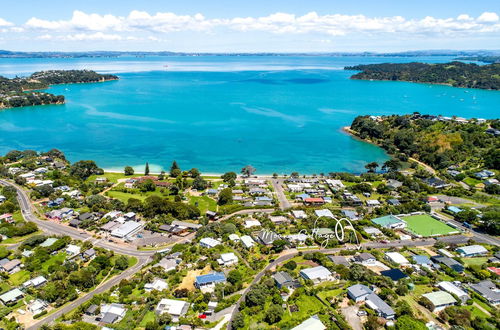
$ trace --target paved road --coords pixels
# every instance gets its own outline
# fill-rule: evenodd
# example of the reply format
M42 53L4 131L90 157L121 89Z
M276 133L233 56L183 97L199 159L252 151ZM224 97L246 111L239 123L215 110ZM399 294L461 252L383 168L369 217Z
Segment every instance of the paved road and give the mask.
M239 310L240 305L248 292L253 285L259 282L266 272L274 268L280 264L296 256L300 251L304 254L310 254L316 252L321 252L324 254L334 254L349 247L338 248L315 250L303 250L299 251L295 249L286 250L277 258L256 275L248 287L244 290L233 311L227 327L228 330L230 330L232 321ZM410 241L396 241L385 244L383 243L373 242L361 244L362 249L367 247L376 248L398 247L409 246L428 246L433 245L436 241L431 238L430 239L426 239ZM348 246L351 248L355 248L355 246Z
M291 208L291 204L288 200L284 192L283 186L282 185L284 181L284 179L273 179L270 179L271 182L274 190L276 193L279 204L279 206L281 210L285 210Z
M149 257L141 257L136 265L124 271L120 274L116 276L105 282L92 291L83 295L79 298L66 305L57 311L47 316L31 326L26 329L31 330L39 329L42 325L51 323L55 321L56 319L80 306L89 300L95 295L103 293L108 290L115 285L119 284L121 280L128 278L132 276L139 271L145 265L149 262Z
M272 213L276 210L272 209L247 209L243 210L237 211L236 212L222 216L223 217L220 217L219 221L224 221L236 215L247 215L257 213Z

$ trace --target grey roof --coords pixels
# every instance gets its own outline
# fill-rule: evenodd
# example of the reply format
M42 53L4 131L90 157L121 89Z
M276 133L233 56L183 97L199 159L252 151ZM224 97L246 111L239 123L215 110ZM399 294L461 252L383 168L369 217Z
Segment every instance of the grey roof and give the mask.
M275 240L280 239L280 236L273 232L268 230L263 230L258 233L258 237L262 244L267 245L268 245L272 244Z
M377 312L379 312L382 316L387 317L393 316L395 313L393 309L384 301L377 295L375 293L371 293L371 294L367 296L366 301L368 301L372 303L376 308Z
M349 266L349 262L348 262L346 257L344 256L328 256L329 259L336 264L340 264L345 266Z
M348 294L352 297L356 298L359 297L373 293L373 292L370 288L365 285L361 284L355 284L347 289Z
M365 252L363 253L358 254L360 255L355 256L355 259L362 262L371 259L376 259L372 254Z
M273 277L278 284L282 284L288 282L293 281L293 279L290 275L289 273L282 271L274 274Z
M496 303L500 302L500 291L496 291L496 286L493 282L489 280L485 280L476 284L471 284L470 286L471 288L489 301L495 303Z
M112 313L105 313L101 319L101 322L104 323L110 324L115 322L119 317L120 316Z
M458 272L463 272L464 268L464 266L454 259L449 257L443 256L435 256L431 257L432 262L433 261L444 265Z

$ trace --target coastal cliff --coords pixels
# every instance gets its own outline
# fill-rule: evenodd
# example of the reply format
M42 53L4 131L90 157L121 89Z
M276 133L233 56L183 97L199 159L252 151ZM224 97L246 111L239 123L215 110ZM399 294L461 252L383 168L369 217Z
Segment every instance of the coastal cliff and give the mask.
M42 71L34 73L28 77L18 77L10 79L0 76L0 109L39 105L56 104L65 104L65 97L62 95L56 95L49 93L37 91L48 88L51 85L77 83L91 83L108 81L113 80L118 80L117 76L109 74L99 74L94 71L88 70L51 70L49 71Z

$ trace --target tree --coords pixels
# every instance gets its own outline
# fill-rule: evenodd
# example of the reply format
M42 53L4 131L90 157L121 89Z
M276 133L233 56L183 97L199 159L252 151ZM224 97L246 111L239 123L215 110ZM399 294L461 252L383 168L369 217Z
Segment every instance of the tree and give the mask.
M231 326L232 329L240 329L245 327L245 319L241 313L238 313L233 320Z
M395 172L399 170L402 166L402 164L399 160L395 159L391 159L385 162L384 163L382 167L383 170L387 170L389 172Z
M481 221L480 227L486 232L492 235L500 235L500 210L497 210L493 210L484 211L483 213L482 222Z
M156 186L153 180L149 179L142 181L139 185L139 190L143 192L154 191L156 190Z
M181 170L179 166L175 160L174 160L170 168L170 176L173 177L177 177L181 174Z
M249 177L253 175L256 171L256 170L253 166L249 165L248 165L244 167L243 167L241 171L241 172L244 176Z
M189 170L189 174L192 178L196 178L200 176L201 174L199 170L195 168L193 168Z
M408 315L404 315L400 317L399 317L396 322L396 329L399 330L427 330L425 323Z
M250 289L250 290L245 297L245 301L248 307L249 306L261 306L265 303L267 295L266 291L267 289L260 286L261 285L257 285Z
M226 183L231 181L236 180L237 176L235 172L226 172L220 177L222 178L225 183L226 181Z
M366 163L365 167L368 171L369 172L374 173L376 169L379 165L377 162L371 162L367 164Z
M92 175L101 175L105 172L100 168L98 167L94 161L89 160L85 161L83 160L75 163L71 165L70 170L70 175L71 175L78 178L82 180L85 180Z
M219 193L218 200L218 205L225 205L229 204L233 202L232 190L229 188L225 188Z
M197 190L205 190L208 186L208 182L205 180L200 176L196 176L194 180L193 179L192 187Z
M282 319L283 315L283 309L280 305L274 304L267 309L265 316L265 321L270 324L272 324L276 323Z
M240 271L236 270L232 270L228 273L228 277L227 279L230 283L234 285L240 282L243 278L243 276Z
M158 316L158 320L159 324L163 325L167 325L171 323L172 321L172 316L170 314L166 313L163 313Z
M284 264L284 267L290 270L292 270L296 269L297 265L297 263L295 261L291 260Z
M127 257L122 255L123 256L119 256L115 261L115 268L119 269L120 270L126 270L124 269L128 268L128 259Z
M149 165L147 161L145 167L145 173L144 171L145 176L148 176L150 172Z
M273 249L275 253L279 253L283 251L287 243L285 240L281 239L276 239L278 240L274 240L272 244L272 249Z
M130 166L126 166L124 169L124 173L126 176L130 176L134 174L134 169Z

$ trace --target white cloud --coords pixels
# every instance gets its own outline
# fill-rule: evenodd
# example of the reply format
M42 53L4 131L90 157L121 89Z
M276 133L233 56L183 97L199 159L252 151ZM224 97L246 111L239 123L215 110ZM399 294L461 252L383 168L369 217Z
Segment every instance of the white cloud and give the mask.
M0 27L4 27L11 26L14 24L10 22L9 22L2 18L0 18Z
M484 22L488 23L497 22L499 21L499 17L496 13L492 12L485 12L477 18L478 22Z
M193 15L179 15L169 12L160 12L153 14L143 11L133 10L126 16L90 14L80 11L74 11L72 17L68 20L46 20L35 17L31 18L24 24L25 28L38 31L50 31L67 35L68 40L126 40L132 38L130 34L144 32L156 34L150 37L145 36L140 38L155 41L161 38L161 34L186 31L206 33L213 33L221 29L227 29L239 32L255 31L278 34L311 34L331 36L340 36L352 34L392 34L429 36L444 36L500 32L499 16L493 12L485 12L477 18L462 14L455 18L439 18L428 16L421 19L407 19L401 16L377 17L368 17L364 15L350 15L336 14L320 15L314 11L301 16L282 12L260 17L206 18L200 13ZM0 27L3 22L0 18Z

